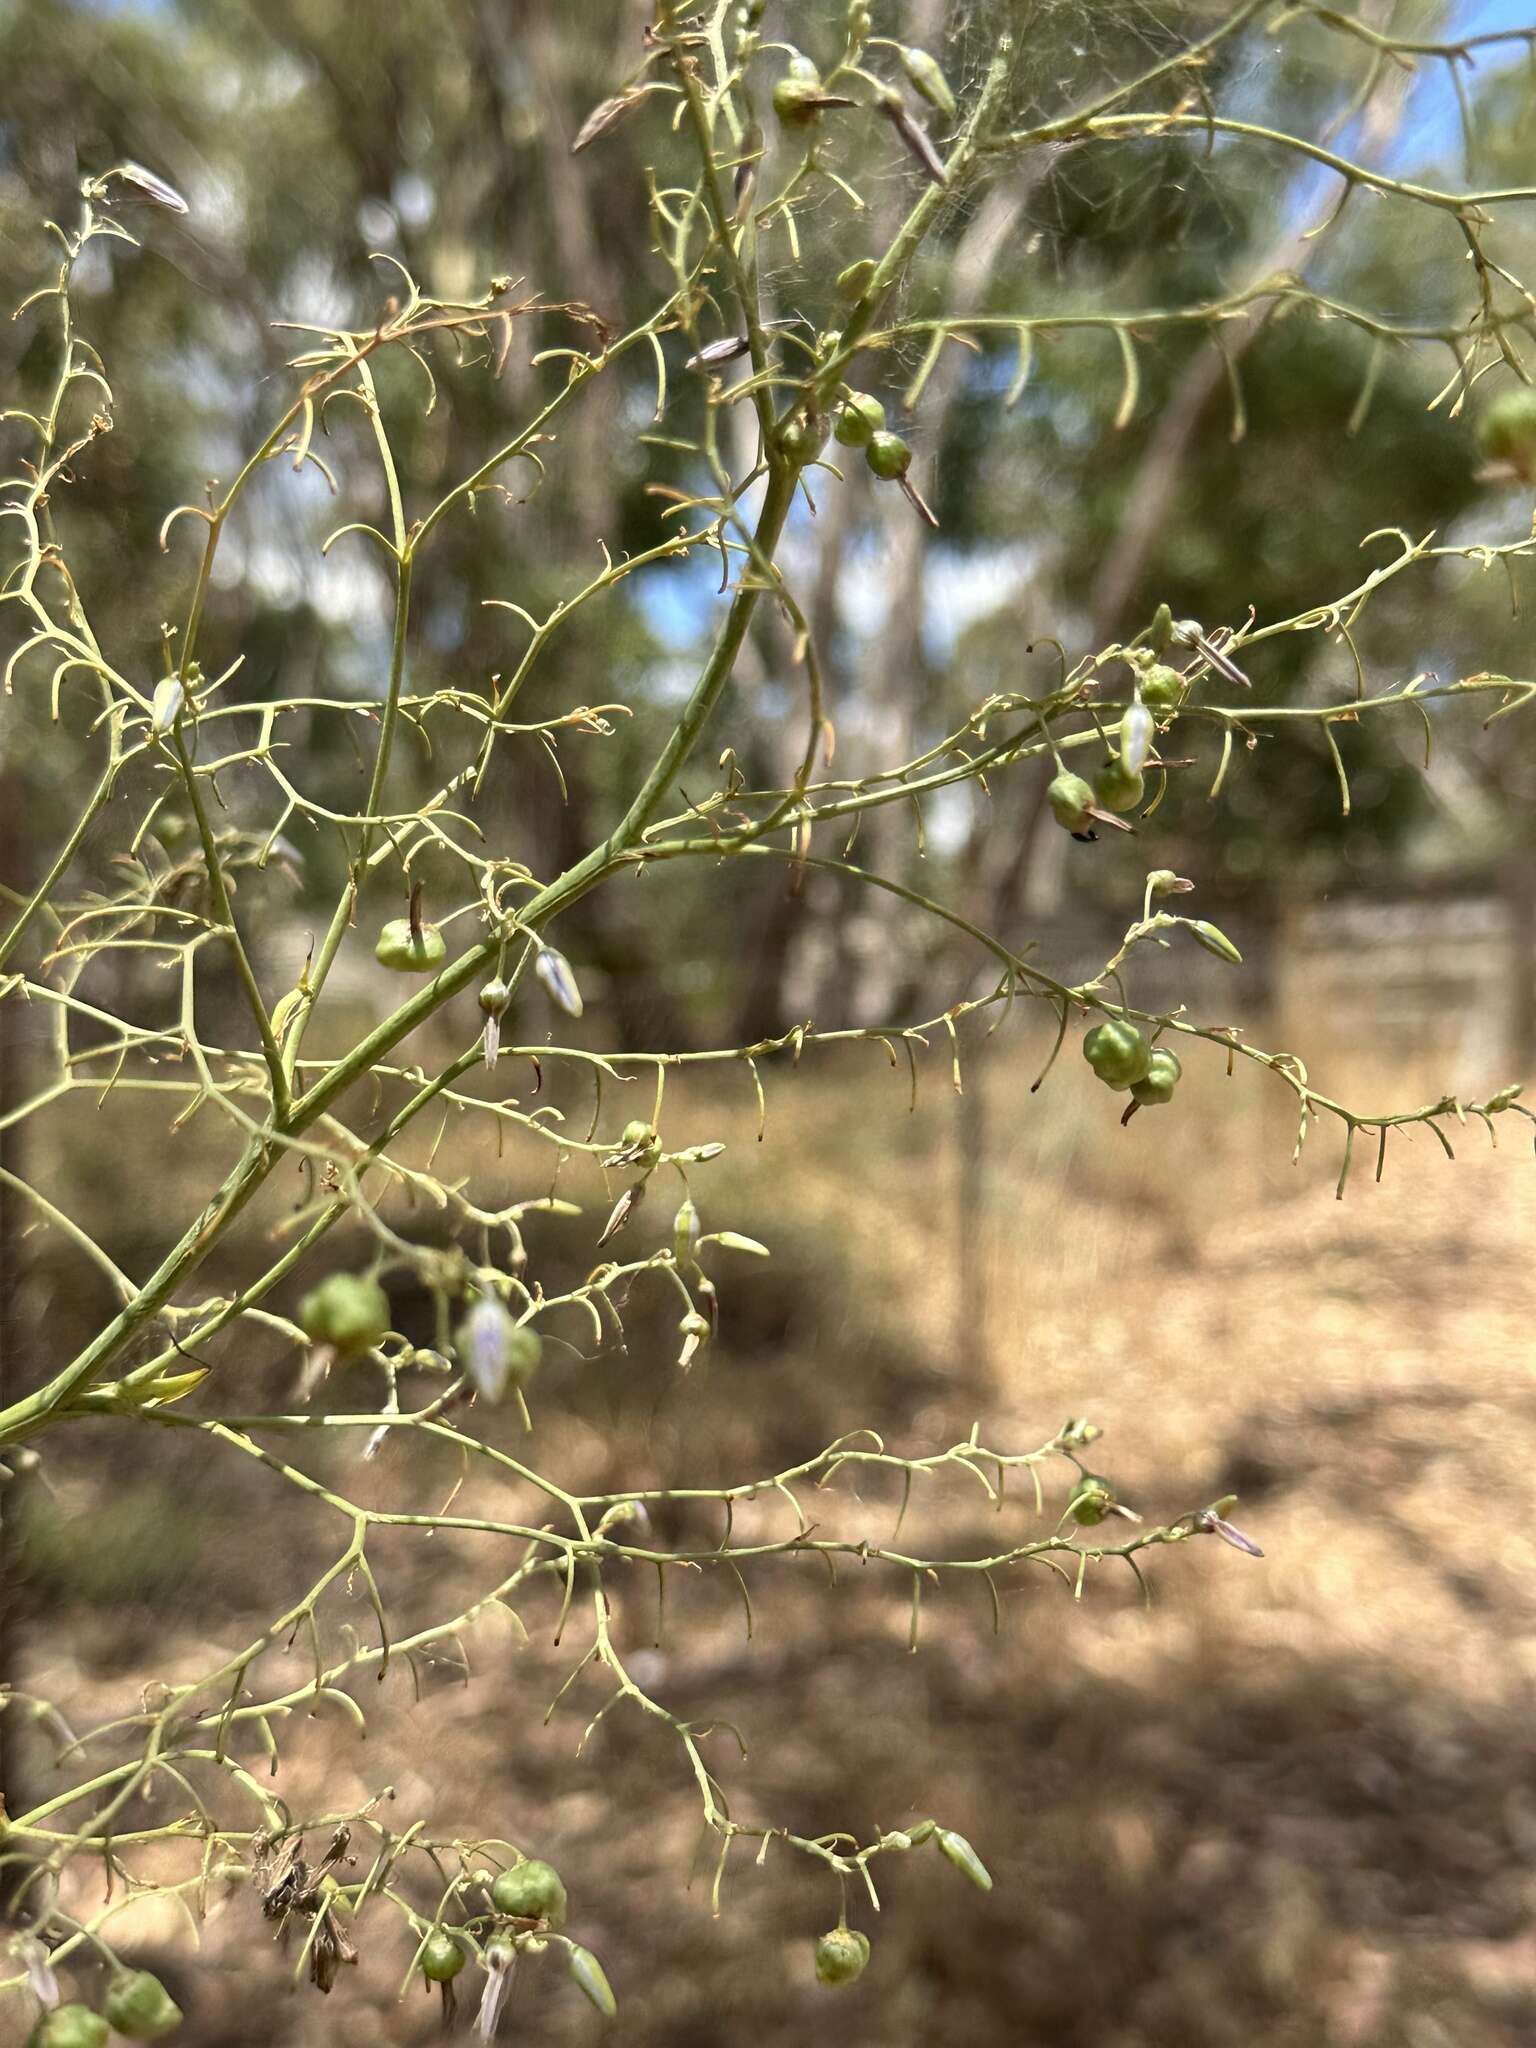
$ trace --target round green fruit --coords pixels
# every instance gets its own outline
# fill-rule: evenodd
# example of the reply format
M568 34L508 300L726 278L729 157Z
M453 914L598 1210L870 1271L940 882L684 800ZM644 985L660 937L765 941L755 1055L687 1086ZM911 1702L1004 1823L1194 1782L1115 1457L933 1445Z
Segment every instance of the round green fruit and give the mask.
M1144 775L1127 767L1122 756L1116 755L1101 768L1094 782L1094 798L1102 808L1118 814L1133 810L1141 803L1144 793Z
M1148 1041L1136 1026L1123 1019L1110 1019L1088 1031L1083 1042L1084 1054L1097 1076L1114 1090L1126 1090L1143 1080L1149 1072L1152 1055Z
M429 1936L422 1950L420 1964L424 1976L430 1983L448 1983L460 1973L467 1959L465 1950L459 1939L439 1928Z
M40 2019L28 2040L28 2048L106 2048L109 2032L108 2021L83 2004L71 2003L56 2007Z
M1482 452L1492 459L1508 463L1528 480L1536 473L1536 390L1522 386L1502 392L1483 414L1478 427L1478 443Z
M156 2040L174 2031L182 2023L183 2013L158 1979L148 1971L124 1972L113 1977L104 1999L104 2015L112 2031L131 2041Z
M388 1297L375 1279L336 1272L303 1297L297 1314L300 1325L313 1343L329 1345L343 1357L357 1355L377 1345L391 1328Z
M379 962L393 971L405 973L430 973L440 966L446 957L446 942L438 926L425 923L414 929L408 917L389 921L382 929L376 942L375 953Z
M885 414L883 404L871 394L854 392L844 398L834 425L835 438L842 445L855 448L867 448L874 435L885 429Z
M798 464L810 463L819 454L826 437L826 427L821 419L802 412L792 416L780 430L779 445L782 452L788 459Z
M556 1931L566 1923L567 1895L564 1884L552 1866L539 1859L528 1859L499 1874L492 1887L492 1902L498 1912L510 1918L541 1921Z
M883 429L872 433L865 447L866 461L871 471L877 478L887 481L899 481L906 476L910 468L912 455L909 445L897 434Z
M1178 709L1182 703L1188 687L1186 680L1179 671L1165 664L1155 663L1146 670L1140 680L1140 694L1142 703L1156 715L1162 716Z
M499 1018L505 1014L511 999L511 990L509 984L498 976L485 983L478 992L478 1003L483 1013L489 1017Z
M1094 789L1084 778L1068 771L1062 771L1050 783L1046 793L1048 803L1057 822L1067 831L1080 832L1090 825L1089 808L1095 801Z
M836 1987L853 1983L862 1975L870 1957L870 1941L861 1931L840 1927L819 1936L815 1949L815 1971L818 1982L825 1986Z
M1113 1487L1105 1480L1094 1475L1083 1473L1068 1509L1072 1519L1082 1526L1095 1526L1102 1523L1115 1503L1116 1497Z
M1169 1103L1182 1073L1182 1066L1176 1054L1166 1048L1158 1047L1152 1050L1147 1075L1130 1086L1133 1099L1139 1106L1160 1106Z

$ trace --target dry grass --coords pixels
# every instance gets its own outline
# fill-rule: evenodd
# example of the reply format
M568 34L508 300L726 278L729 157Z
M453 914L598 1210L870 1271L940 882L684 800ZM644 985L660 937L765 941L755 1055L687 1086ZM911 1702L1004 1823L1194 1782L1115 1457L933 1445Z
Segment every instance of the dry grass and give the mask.
M723 1270L727 1343L685 1381L668 1365L671 1318L638 1310L629 1356L547 1375L531 1455L574 1484L597 1487L767 1473L863 1422L909 1451L956 1441L979 1419L987 1441L1026 1449L1077 1413L1105 1429L1093 1461L1154 1521L1232 1489L1269 1555L1258 1564L1211 1542L1155 1557L1150 1612L1123 1570L1091 1573L1080 1604L1043 1571L1009 1587L999 1639L980 1590L939 1591L926 1602L921 1653L907 1654L907 1586L866 1570L759 1569L751 1650L734 1593L674 1575L660 1650L653 1580L618 1581L618 1629L659 1696L682 1715L734 1719L750 1743L745 1764L723 1731L710 1746L739 1814L820 1828L893 1826L931 1810L972 1837L998 1877L983 1899L930 1851L886 1865L867 1978L836 1998L811 1984L808 1939L837 1916L835 1889L784 1851L731 1860L720 1919L689 1872L698 1840L692 1791L664 1732L616 1715L572 1758L600 1688L582 1679L548 1728L542 1714L572 1655L551 1647L552 1602L526 1606L530 1645L477 1630L472 1686L372 1684L366 1747L332 1717L296 1726L277 1789L338 1804L392 1783L394 1822L506 1832L563 1868L577 1933L602 1954L621 1997L623 2038L636 2044L775 2043L831 2023L846 2044L1043 2040L1067 2048L1384 2043L1469 2048L1525 2037L1536 2017L1536 1799L1529 1766L1532 1397L1527 1359L1536 1174L1525 1146L1468 1130L1452 1167L1427 1136L1397 1141L1379 1190L1364 1157L1342 1206L1327 1132L1295 1169L1282 1091L1197 1061L1179 1105L1117 1130L1112 1100L1068 1057L1039 1098L1017 1038L1001 1039L957 1106L934 1060L915 1116L872 1052L770 1078L768 1143L755 1147L748 1090L691 1093L689 1127L732 1146L699 1191L707 1216L772 1240L775 1261ZM179 1453L163 1499L197 1525L201 1583L152 1586L144 1597L54 1607L35 1631L30 1666L105 1711L144 1677L194 1669L210 1637L223 1649L323 1556L320 1538L199 1444ZM364 1965L328 2002L284 1990L253 1903L235 1893L195 1964L170 1926L146 1912L139 1932L199 2014L183 2038L199 2043L427 2041L435 2026L426 1998L392 2003L406 1955L391 1915L363 1921ZM1005 1543L979 1489L942 1482L916 1500L905 1540L942 1549ZM407 1622L455 1583L482 1584L497 1561L444 1543L422 1564L385 1552L384 1580ZM592 2040L598 2020L556 1971L518 1986L508 2037ZM104 1431L57 1458L60 1497L102 1512L127 1483ZM1445 1076L1348 1071L1324 1075L1348 1100L1388 1107L1438 1094ZM818 1513L888 1536L895 1495L877 1484ZM1034 1524L1024 1493L1003 1510L1009 1534Z

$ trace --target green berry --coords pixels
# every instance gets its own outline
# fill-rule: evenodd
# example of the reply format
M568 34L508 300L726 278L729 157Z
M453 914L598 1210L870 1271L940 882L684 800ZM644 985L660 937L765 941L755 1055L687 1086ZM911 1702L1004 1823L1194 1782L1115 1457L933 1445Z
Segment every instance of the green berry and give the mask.
M1510 464L1528 482L1536 473L1536 389L1520 386L1501 393L1482 416L1478 429L1478 445L1487 457Z
M158 2039L174 2031L182 2022L183 2014L159 1980L148 1971L125 1971L113 1977L104 1999L104 2015L112 2031L131 2041L146 2041Z
M779 432L779 448L789 460L802 465L814 460L824 444L826 436L825 424L820 417L800 412L792 416Z
M1095 801L1094 790L1085 779L1069 771L1064 770L1051 781L1046 793L1048 803L1058 823L1070 832L1081 832L1090 825L1089 808Z
M435 925L424 923L414 929L408 917L389 921L380 932L375 948L376 958L390 970L406 973L430 973L440 966L446 956L446 942L440 929Z
M299 1305L298 1322L313 1343L330 1345L342 1357L355 1356L377 1345L391 1328L388 1297L376 1279L336 1272L303 1297Z
M1117 1501L1113 1486L1107 1480L1084 1472L1068 1508L1072 1519L1082 1526L1096 1526L1104 1520Z
M1094 798L1100 807L1118 814L1133 810L1141 803L1144 793L1144 778L1140 772L1129 768L1121 755L1116 755L1100 769L1094 784Z
M1084 1054L1097 1076L1114 1090L1127 1090L1146 1077L1150 1068L1152 1053L1147 1040L1135 1025L1124 1019L1109 1019L1088 1031L1083 1042Z
M819 1936L815 1949L815 1971L818 1982L825 1986L834 1987L853 1983L861 1976L869 1960L870 1942L862 1932L844 1927L839 1927Z
M883 404L871 394L854 392L845 395L834 425L835 438L842 446L866 449L875 433L885 430L885 414Z
M910 469L912 454L909 445L898 434L882 429L872 433L865 449L867 463L872 473L883 481L899 481L905 477Z
M28 2040L28 2048L106 2048L109 2032L108 2021L83 2004L71 2003L56 2007L40 2019Z
M1162 1046L1152 1049L1147 1074L1140 1080L1132 1084L1130 1091L1134 1101L1140 1106L1161 1106L1170 1102L1176 1085L1182 1074L1182 1066L1176 1054Z
M564 1885L552 1866L539 1859L527 1859L500 1874L492 1886L492 1902L498 1912L510 1918L541 1921L555 1931L566 1923L567 1893Z
M1155 663L1144 672L1140 681L1140 693L1143 704L1156 715L1161 716L1178 709L1182 703L1188 687L1185 679L1179 671L1165 664Z
M430 1983L448 1983L460 1973L467 1959L463 1945L455 1936L438 1928L428 1938L422 1950L420 1964L424 1976Z

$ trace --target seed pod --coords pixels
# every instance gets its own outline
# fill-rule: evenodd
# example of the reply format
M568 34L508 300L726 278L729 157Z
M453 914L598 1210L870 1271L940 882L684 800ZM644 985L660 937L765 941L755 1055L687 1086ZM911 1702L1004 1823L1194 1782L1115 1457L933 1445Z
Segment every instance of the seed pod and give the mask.
M835 439L843 446L866 449L875 433L885 430L885 414L883 404L871 394L852 392L844 395L834 426Z
M568 961L554 947L542 946L535 959L535 973L554 1002L569 1015L578 1018L583 1014L583 1001Z
M1188 920L1188 930L1207 951L1231 964L1242 964L1242 955L1235 945L1214 925L1204 920Z
M445 1930L436 1928L429 1936L421 1952L420 1964L424 1977L431 1983L447 1984L460 1974L467 1959L466 1951L460 1940Z
M868 1937L860 1931L841 1926L821 1935L815 1944L815 1973L818 1982L824 1986L835 1987L851 1984L862 1975L870 1957L870 1943Z
M376 1346L390 1330L389 1297L374 1278L334 1272L302 1298L298 1308L298 1323L313 1343L330 1346L341 1359L352 1358Z
M505 1014L511 999L511 990L506 981L498 976L486 982L478 992L478 1003L483 1013L490 1017L499 1018Z
M1171 1101L1175 1087L1182 1074L1182 1065L1176 1054L1164 1047L1155 1047L1152 1051L1147 1074L1139 1081L1133 1083L1130 1091L1135 1104L1142 1107L1165 1105Z
M1497 1113L1506 1110L1516 1101L1523 1091L1523 1084L1509 1084L1489 1097L1483 1106L1488 1112Z
M499 1874L492 1886L492 1902L498 1912L510 1918L537 1921L556 1932L565 1925L567 1911L566 1887L550 1864L540 1859L526 1859Z
M1116 1504L1115 1491L1109 1481L1085 1472L1081 1476L1068 1510L1072 1519L1082 1526L1098 1526Z
M900 481L905 478L911 465L912 451L903 438L891 431L879 430L873 432L865 447L866 461L872 473L883 481Z
M27 2048L106 2048L109 2032L108 2021L80 2002L58 2006L41 2017L29 2038Z
M446 942L440 929L432 923L413 924L409 917L389 921L382 929L376 942L375 953L380 963L393 971L407 973L430 973L442 964L446 956Z
M674 1219L674 1252L679 1265L691 1262L694 1257L701 1230L701 1218L696 1206L689 1197L679 1208Z
M985 1865L968 1840L957 1832L940 1828L935 1832L935 1838L942 1853L971 1883L984 1892L993 1890L993 1880Z
M835 289L840 297L849 301L856 301L863 296L877 269L875 259L865 258L855 261L844 268L838 275L835 282Z
M1089 810L1094 801L1094 790L1085 779L1064 769L1054 777L1046 792L1047 801L1057 822L1065 829L1075 833L1081 832L1089 825Z
M147 1971L124 1971L113 1977L104 2000L104 2015L112 2031L129 2040L142 2041L156 2040L174 2031L183 2021L182 2011L155 1976Z
M1141 1031L1130 1020L1111 1018L1089 1030L1083 1041L1084 1055L1098 1077L1114 1090L1127 1090L1147 1075L1151 1060L1151 1047Z
M1141 773L1129 765L1123 754L1112 758L1098 771L1093 788L1094 799L1103 808L1115 813L1131 812L1141 802L1144 794L1144 781Z
M1536 475L1536 391L1524 385L1502 392L1482 415L1477 432L1478 446L1485 456L1510 466L1527 483Z
M952 122L957 115L957 103L943 71L931 55L920 48L901 46L898 50L898 58L909 81L921 97Z
M1141 675L1139 688L1142 703L1155 714L1160 716L1178 709L1187 693L1188 685L1184 676L1176 669L1161 663L1154 663Z
M856 103L848 96L825 93L819 78L787 77L777 82L773 90L772 101L775 113L784 126L795 128L807 128L816 122L824 110L851 106Z
M651 1170L662 1155L660 1135L650 1123L642 1119L633 1119L624 1127L618 1147L603 1160L604 1165L611 1168L639 1165Z
M150 728L155 737L163 737L175 724L184 706L185 694L180 679L173 676L164 679L157 685L152 696Z
M1123 714L1120 727L1120 756L1127 769L1139 775L1147 760L1154 734L1154 724L1150 712L1140 703L1132 703Z
M606 2019L616 2018L618 2008L617 2001L601 1964L593 1953L579 1944L571 1943L567 1952L568 1967L573 1978L585 1995Z

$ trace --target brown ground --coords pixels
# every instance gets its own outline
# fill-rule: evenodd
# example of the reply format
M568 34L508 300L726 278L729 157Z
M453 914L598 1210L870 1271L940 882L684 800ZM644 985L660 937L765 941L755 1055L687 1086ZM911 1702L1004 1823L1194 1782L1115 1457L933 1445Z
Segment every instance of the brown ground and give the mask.
M834 1995L811 1982L809 1940L837 1916L836 1882L776 1845L762 1870L738 1847L713 1919L707 1873L691 1884L698 1799L669 1734L622 1710L572 1753L603 1688L586 1673L545 1728L544 1709L587 1638L551 1647L555 1600L526 1600L527 1648L489 1621L469 1637L473 1683L362 1680L366 1745L335 1714L294 1725L276 1789L300 1807L393 1785L392 1824L508 1835L559 1864L572 1891L572 1930L602 1955L621 2001L620 2037L633 2044L780 2043L831 2025L845 2044L1049 2041L1056 2048L1475 2047L1528 2037L1536 2015L1536 1770L1530 1466L1536 1419L1527 1355L1536 1167L1513 1122L1498 1153L1468 1129L1450 1166L1427 1134L1397 1140L1378 1190L1367 1151L1340 1206L1333 1134L1316 1130L1298 1170L1281 1089L1197 1060L1179 1105L1118 1130L1112 1101L1069 1054L1041 1097L1011 1029L958 1106L934 1056L916 1117L875 1051L770 1074L768 1144L753 1146L748 1091L690 1092L689 1133L731 1142L698 1186L707 1218L772 1240L772 1264L717 1258L728 1342L683 1380L666 1362L672 1312L637 1310L629 1358L545 1375L529 1458L587 1489L769 1474L863 1422L912 1453L964 1438L1026 1450L1081 1413L1105 1430L1090 1459L1154 1522L1233 1490L1263 1563L1208 1540L1151 1556L1151 1611L1122 1567L1091 1572L1081 1600L1040 1568L1004 1582L1000 1637L980 1585L930 1590L918 1656L908 1655L909 1581L884 1569L784 1561L753 1570L754 1641L731 1586L673 1573L660 1652L653 1578L618 1576L616 1635L655 1694L680 1716L737 1723L748 1759L723 1728L705 1745L739 1817L867 1833L934 1813L972 1838L998 1880L983 1898L930 1849L879 1863L883 1912L850 1902L875 1951L862 1985ZM53 1561L29 1674L101 1713L241 1640L331 1554L337 1532L198 1440L176 1440L160 1476L129 1468L104 1426L51 1457L51 1479L108 1562ZM329 2000L286 1990L250 1896L236 1892L208 1928L200 1959L163 1908L115 1923L196 2007L188 2044L427 2042L435 2008L419 1992L393 2003L409 1951L386 1905L357 1927L365 1959ZM946 1478L918 1491L901 1541L936 1554L987 1553L1040 1526L1023 1483L995 1519L978 1485ZM379 1548L397 1630L495 1576L487 1545ZM603 2027L556 1967L519 1984L506 2037L589 2042ZM896 1487L879 1477L813 1500L822 1527L890 1540ZM1319 1076L1360 1106L1396 1107L1437 1094L1446 1075L1363 1072L1340 1060ZM680 1512L659 1526L687 1542L720 1522ZM1067 1470L1047 1470L1047 1524L1061 1513ZM363 1484L351 1455L331 1462L338 1484ZM370 1628L361 1599L331 1613Z

